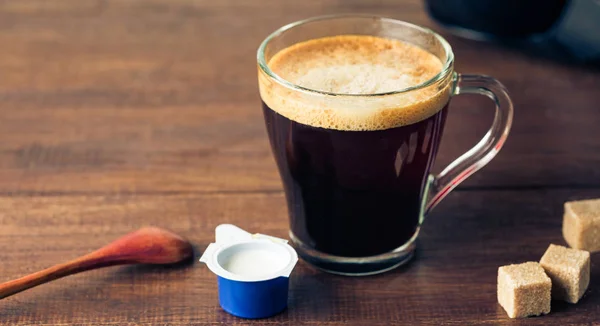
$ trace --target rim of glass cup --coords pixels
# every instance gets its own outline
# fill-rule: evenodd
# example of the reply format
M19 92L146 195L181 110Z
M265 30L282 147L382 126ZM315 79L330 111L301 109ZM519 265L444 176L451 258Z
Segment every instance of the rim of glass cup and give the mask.
M427 87L432 85L446 77L452 70L454 59L454 55L451 46L442 36L430 29L400 20L375 15L361 14L338 14L332 15L318 16L294 22L281 27L269 35L260 45L257 52L257 60L261 71L281 85L290 89L307 93L312 94L332 96L354 96L367 97L386 96L405 93ZM317 21L337 19L343 18L370 18L411 28L433 35L442 46L446 54L446 59L440 72L428 80L419 84L401 89L388 92L366 94L336 93L316 90L308 88L289 82L272 71L265 60L265 50L270 41L287 31L298 26Z

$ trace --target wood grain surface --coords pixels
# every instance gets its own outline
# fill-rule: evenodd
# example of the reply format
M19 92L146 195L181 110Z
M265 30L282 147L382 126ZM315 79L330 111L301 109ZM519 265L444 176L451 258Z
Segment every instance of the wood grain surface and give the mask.
M226 315L218 305L215 278L202 263L165 268L148 266L105 269L63 279L0 301L0 325L415 325L513 324L518 325L590 325L600 323L600 256L592 255L591 287L577 306L553 301L551 315L523 320L510 320L496 301L496 276L498 265L539 259L550 243L561 243L562 204L565 200L600 197L600 72L596 69L553 62L496 45L457 38L444 32L428 18L421 1L383 0L379 1L181 0L89 0L33 1L0 1L0 240L0 282L82 255L140 226L154 225L170 229L193 241L199 254L213 239L216 224L231 222L251 231L286 237L288 226L282 189L263 125L256 82L255 51L264 37L283 24L312 16L348 12L373 13L413 22L440 31L454 47L457 71L493 75L507 86L515 103L515 123L507 144L496 159L449 195L425 221L415 261L405 267L379 276L356 278L335 276L316 271L301 261L291 277L290 308L276 317L253 322ZM475 143L490 126L492 104L479 97L463 96L454 99L436 169L440 169Z

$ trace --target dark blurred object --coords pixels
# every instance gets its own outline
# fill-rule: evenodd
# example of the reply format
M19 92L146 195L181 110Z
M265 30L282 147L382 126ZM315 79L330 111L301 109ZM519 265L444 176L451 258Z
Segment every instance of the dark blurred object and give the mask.
M596 65L600 63L600 1L595 0L438 0L425 0L427 8L432 18L459 36L475 39L482 39L498 41L537 54L565 61L590 63Z
M567 2L567 0L440 0L426 0L428 9L432 17L442 24L451 27L456 27L469 30L478 33L491 34L498 37L526 37L530 35L547 31L559 18Z

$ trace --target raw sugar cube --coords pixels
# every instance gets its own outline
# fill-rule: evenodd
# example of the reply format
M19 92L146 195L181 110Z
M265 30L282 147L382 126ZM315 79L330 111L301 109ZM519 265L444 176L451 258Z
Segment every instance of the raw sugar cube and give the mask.
M536 262L526 262L526 263L503 266L498 269L498 287L497 291L498 301L505 310L510 318L518 318L546 314L550 312L551 293L551 280L545 273L540 264Z
M577 303L588 287L590 278L590 253L586 251L568 248L561 246L551 244L539 262L552 282L552 298L566 301L570 303Z
M594 199L590 200L586 200L567 202L564 205L563 228L563 235L566 241L572 248L584 250L592 252L600 251L600 199Z

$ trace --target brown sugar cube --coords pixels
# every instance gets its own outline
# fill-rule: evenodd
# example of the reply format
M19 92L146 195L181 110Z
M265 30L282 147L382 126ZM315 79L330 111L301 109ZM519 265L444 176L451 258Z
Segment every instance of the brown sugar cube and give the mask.
M497 291L498 301L505 310L510 318L516 318L540 315L550 313L551 293L551 280L545 273L543 268L536 262L527 262L521 264L509 265L500 267L498 271L498 289Z
M551 244L539 262L552 282L552 298L566 301L570 303L577 303L588 287L590 278L590 252L579 250Z
M600 199L595 199L591 200L586 200L567 202L564 205L563 228L563 235L566 241L572 248L584 250L592 252L600 251Z

